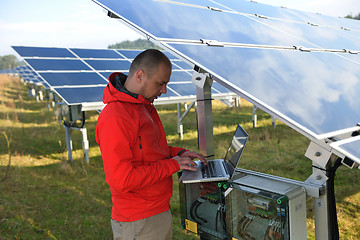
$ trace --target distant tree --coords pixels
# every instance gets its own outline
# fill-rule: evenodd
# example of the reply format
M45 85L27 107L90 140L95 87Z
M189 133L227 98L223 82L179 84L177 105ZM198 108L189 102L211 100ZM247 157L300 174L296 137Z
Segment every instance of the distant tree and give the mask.
M359 13L356 15L352 16L352 14L348 14L348 15L344 17L347 18L360 20L360 13Z
M139 40L130 41L128 40L113 44L108 46L108 49L135 49L139 50L153 48L157 49L161 49L150 41L149 40L141 39L137 39Z
M9 69L17 67L21 65L22 64L18 61L16 56L14 55L7 55L3 56L0 56L0 69Z

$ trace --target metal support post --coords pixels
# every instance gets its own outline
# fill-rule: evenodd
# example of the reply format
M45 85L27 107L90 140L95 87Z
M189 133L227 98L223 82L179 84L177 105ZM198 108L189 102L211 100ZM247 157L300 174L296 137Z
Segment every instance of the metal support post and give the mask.
M39 100L42 101L43 101L44 97L43 98L43 93L40 88L38 92L39 94Z
M177 130L179 135L182 141L183 137L183 127L181 119L181 107L180 103L177 103L177 117L178 115Z
M33 85L30 85L30 87L28 91L29 98L30 97L35 97L36 93Z
M253 104L252 119L253 123L253 127L256 128L257 126L257 113L256 112L258 108L254 105Z
M308 182L318 184L324 186L322 194L318 197L314 197L314 207L315 229L315 239L331 239L330 230L330 219L328 201L329 195L327 185L329 171L331 167L333 155L326 145L319 143L311 142L305 154L305 156L313 161L313 174L305 181Z
M79 129L82 133L82 145L83 149L84 157L87 163L89 163L89 142L87 138L87 129L85 128L81 128Z
M273 116L271 116L272 121L272 125L275 129L276 127L276 118Z
M186 103L184 103L184 107L185 111L181 116L181 107L180 103L177 104L178 116L178 120L177 127L178 133L182 141L183 139L183 127L182 120L184 119L191 109L195 104L195 102L192 102L189 107L188 107Z
M71 132L72 130L76 130L81 131L82 135L82 147L84 155L84 157L87 163L89 163L89 142L87 138L87 130L88 129L84 128L71 127L63 125L65 129L66 139L66 144L68 152L68 158L71 163L73 163L72 151L73 149L71 137Z
M328 203L327 198L328 200L328 194L326 186L326 182L322 185L324 186L324 190L323 194L316 198L314 198L314 211L315 233L315 239L330 239L329 232L329 222ZM316 176L317 180L321 181L324 173L320 170L316 168L313 168L313 172ZM326 170L330 169L330 166L326 166ZM313 162L315 167L317 164Z
M65 129L66 139L66 144L68 152L68 158L71 163L73 162L72 153L72 148L71 131L71 127L70 127L63 125Z
M212 80L207 73L201 72L194 72L192 78L192 82L196 85L197 107L198 136L199 151L210 159L214 159L213 134L212 108L211 88L212 84Z
M235 107L241 107L241 98L239 97L235 97Z

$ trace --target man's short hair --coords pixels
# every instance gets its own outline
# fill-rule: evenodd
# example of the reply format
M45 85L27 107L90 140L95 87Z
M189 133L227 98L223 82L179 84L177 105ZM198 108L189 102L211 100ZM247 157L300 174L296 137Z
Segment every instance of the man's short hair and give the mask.
M140 69L141 69L148 74L152 75L157 69L160 64L163 63L167 66L168 66L171 71L172 67L172 66L171 62L165 54L160 51L156 49L147 49L136 56L132 63L130 67L129 73L129 77L133 75Z

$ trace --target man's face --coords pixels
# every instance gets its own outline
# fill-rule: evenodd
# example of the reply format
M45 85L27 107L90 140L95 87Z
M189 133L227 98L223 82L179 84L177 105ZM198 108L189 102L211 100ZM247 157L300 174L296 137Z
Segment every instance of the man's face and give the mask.
M152 74L147 74L145 71L142 78L140 90L140 95L152 102L158 97L162 94L166 93L167 91L166 87L170 79L171 71L165 64L160 64L158 68L159 69L154 69Z

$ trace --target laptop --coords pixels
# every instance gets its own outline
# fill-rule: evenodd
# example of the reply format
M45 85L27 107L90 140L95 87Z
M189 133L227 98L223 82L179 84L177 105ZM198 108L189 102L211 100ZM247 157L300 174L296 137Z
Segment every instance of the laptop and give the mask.
M238 124L237 128L231 141L228 149L224 159L207 160L209 164L205 165L199 160L195 161L197 165L195 171L185 170L182 171L182 176L181 178L183 183L211 182L214 181L226 181L230 179L233 175L234 171L238 164L244 149L247 142L248 136L247 132Z

